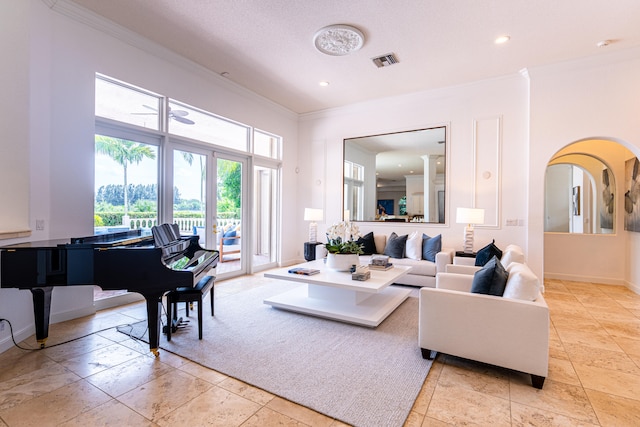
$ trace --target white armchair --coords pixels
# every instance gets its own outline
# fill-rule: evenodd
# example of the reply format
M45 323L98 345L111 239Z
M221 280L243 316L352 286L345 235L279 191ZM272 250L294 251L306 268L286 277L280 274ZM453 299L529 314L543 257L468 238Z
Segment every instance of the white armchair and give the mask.
M549 326L549 310L541 293L534 301L528 301L474 293L470 292L474 275L447 273L439 273L436 278L436 288L421 288L419 304L419 344L424 358L431 358L431 351L440 352L507 368L531 374L532 386L541 389L548 372Z

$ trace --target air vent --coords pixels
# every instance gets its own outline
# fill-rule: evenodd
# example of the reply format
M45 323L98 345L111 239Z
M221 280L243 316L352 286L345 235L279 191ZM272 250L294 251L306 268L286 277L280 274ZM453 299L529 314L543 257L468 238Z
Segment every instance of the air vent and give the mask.
M373 63L379 68L384 67L390 66L399 62L398 60L393 53L391 53L378 57L372 58Z

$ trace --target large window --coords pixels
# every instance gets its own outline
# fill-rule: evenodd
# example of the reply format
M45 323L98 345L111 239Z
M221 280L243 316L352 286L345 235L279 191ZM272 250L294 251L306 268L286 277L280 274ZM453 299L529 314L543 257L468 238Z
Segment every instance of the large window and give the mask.
M246 152L248 151L249 137L249 127L234 122L174 101L169 99L168 106L168 133L210 143L219 146Z
M158 147L133 140L98 134L95 137L95 193L94 224L96 233L109 232L150 227L156 224L158 216Z
M282 151L282 138L163 96L101 75L96 75L96 95L95 220L96 233L128 229L148 228L158 223L171 222L179 224L182 234L198 233L202 246L220 250L222 256L217 271L218 277L246 273L250 267L268 268L276 264L278 213L276 199L278 193ZM233 239L222 239L231 225L237 236ZM246 194L250 190L256 194Z
M160 118L159 111L162 105L161 101L161 97L150 92L110 79L98 75L95 81L95 115L101 117L156 130L160 130Z
M274 159L281 159L280 150L280 138L276 136L272 135L256 130L254 133L254 147L253 152L255 154L267 157Z

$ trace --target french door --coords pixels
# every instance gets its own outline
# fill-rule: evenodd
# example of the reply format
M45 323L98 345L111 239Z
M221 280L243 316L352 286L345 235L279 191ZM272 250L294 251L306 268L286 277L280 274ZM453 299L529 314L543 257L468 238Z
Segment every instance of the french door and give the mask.
M266 161L254 164L252 157L207 150L180 144L174 144L168 172L174 178L171 192L172 208L172 222L179 224L182 232L199 235L201 246L219 251L220 255L216 275L220 278L228 278L277 266L278 236L277 230L279 214L278 208L279 166Z
M248 194L249 189L247 185L247 158L230 156L214 152L215 180L214 186L215 190L215 213L213 218L216 248L220 253L219 263L217 271L218 275L224 277L248 273L248 266L246 261L249 245L253 237L247 228L246 217Z
M196 234L200 236L199 242L203 248L219 250L220 257L216 273L218 277L230 277L247 273L247 266L244 260L246 242L250 240L250 233L244 233L245 228L244 224L247 194L247 159L242 157L226 156L217 152L181 144L173 144L172 159L167 168L174 184L170 187L171 196L166 198L172 200L172 222L179 224L181 232L185 234Z

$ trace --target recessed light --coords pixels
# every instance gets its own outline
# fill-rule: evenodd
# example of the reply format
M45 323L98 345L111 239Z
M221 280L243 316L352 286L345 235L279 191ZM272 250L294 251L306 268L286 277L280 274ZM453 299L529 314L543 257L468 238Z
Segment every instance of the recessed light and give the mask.
M320 80L319 85L323 87L329 86L330 83L327 81L321 81Z
M494 42L496 43L494 44L503 44L509 41L510 40L510 36L506 35L504 35L496 38Z

